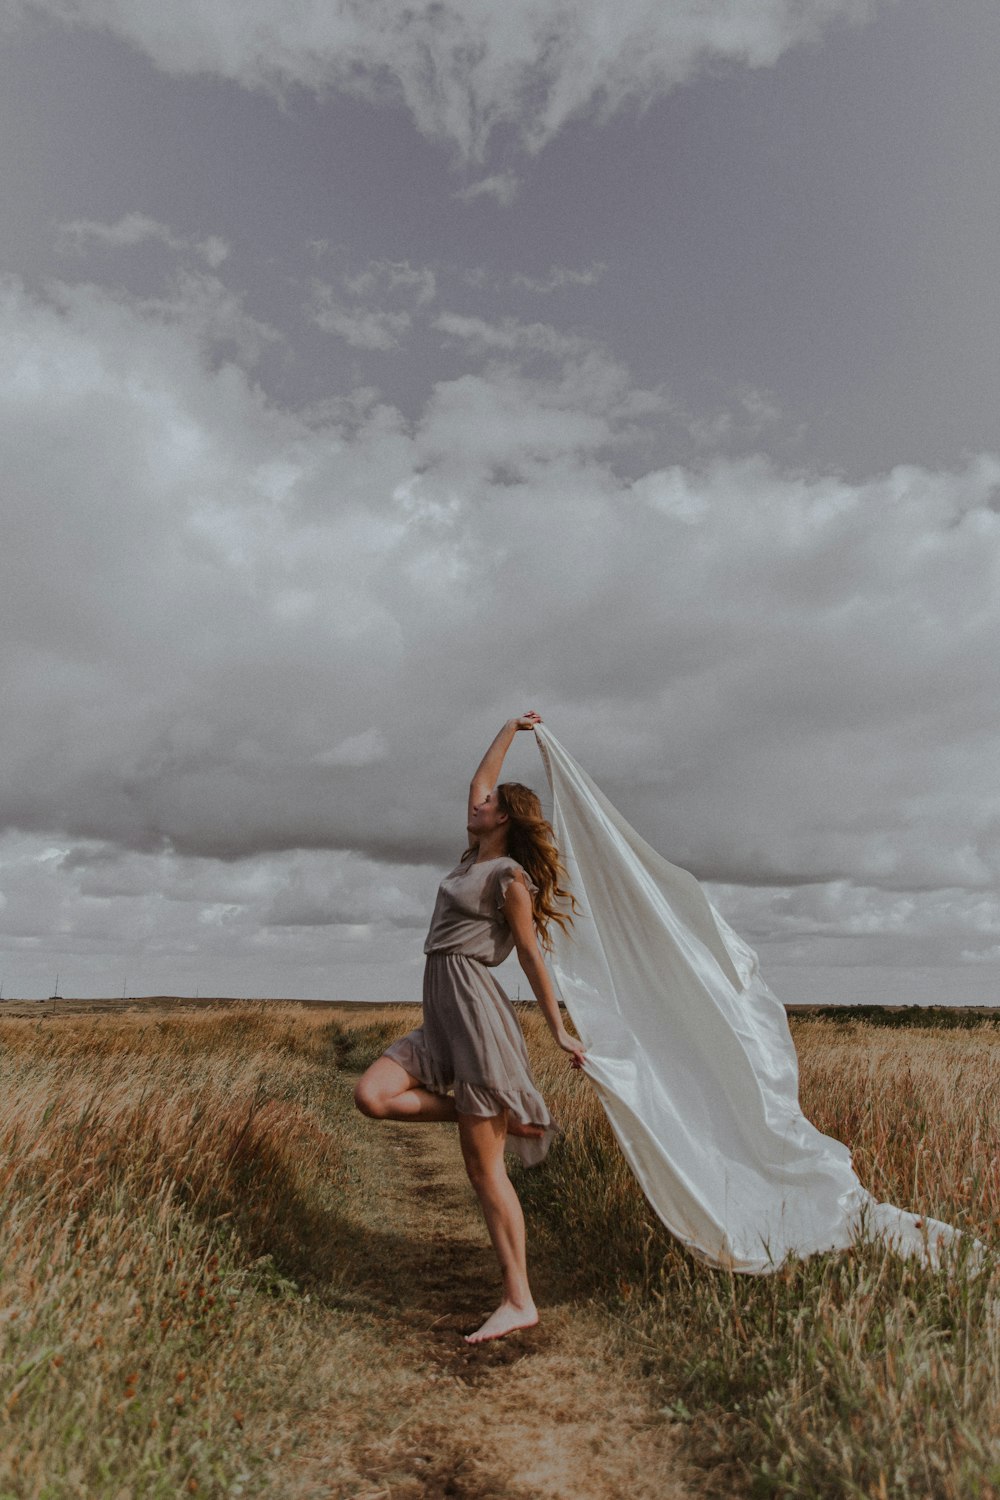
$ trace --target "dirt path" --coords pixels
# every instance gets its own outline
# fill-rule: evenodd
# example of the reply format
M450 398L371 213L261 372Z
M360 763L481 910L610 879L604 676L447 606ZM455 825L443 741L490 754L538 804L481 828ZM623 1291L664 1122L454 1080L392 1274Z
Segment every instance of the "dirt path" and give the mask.
M610 1334L593 1313L558 1299L558 1288L533 1277L542 1316L539 1327L472 1348L461 1340L495 1304L500 1289L496 1263L477 1204L463 1171L455 1130L445 1127L376 1125L385 1155L382 1194L383 1223L394 1225L397 1233L372 1236L369 1313L397 1356L400 1382L413 1392L404 1416L355 1455L357 1470L369 1477L363 1485L327 1492L374 1500L444 1500L619 1500L690 1500L671 1427L648 1403L640 1381L612 1351Z

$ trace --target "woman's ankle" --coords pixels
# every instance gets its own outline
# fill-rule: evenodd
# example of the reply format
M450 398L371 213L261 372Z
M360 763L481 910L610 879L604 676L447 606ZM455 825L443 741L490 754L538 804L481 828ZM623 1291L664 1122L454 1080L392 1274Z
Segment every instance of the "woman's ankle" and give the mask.
M532 1309L536 1306L528 1284L524 1282L523 1287L513 1290L504 1288L503 1300L508 1303L519 1311Z

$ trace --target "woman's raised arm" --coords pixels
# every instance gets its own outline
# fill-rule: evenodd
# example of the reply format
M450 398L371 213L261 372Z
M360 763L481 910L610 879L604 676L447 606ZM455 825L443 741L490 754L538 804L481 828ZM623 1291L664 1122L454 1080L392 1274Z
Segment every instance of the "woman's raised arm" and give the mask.
M540 715L532 710L519 717L508 720L501 729L486 752L470 783L468 806L468 815L471 820L472 810L493 788L498 782L506 754L518 730L533 730L535 725L542 722Z

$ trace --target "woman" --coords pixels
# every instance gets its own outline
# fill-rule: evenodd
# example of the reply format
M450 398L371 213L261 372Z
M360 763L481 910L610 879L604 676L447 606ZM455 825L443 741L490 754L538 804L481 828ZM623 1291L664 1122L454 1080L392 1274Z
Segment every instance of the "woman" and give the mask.
M465 1166L482 1208L503 1276L503 1301L467 1342L480 1343L538 1323L527 1277L523 1212L504 1165L505 1146L529 1165L542 1160L557 1129L533 1081L524 1040L511 1002L489 972L514 950L557 1044L569 1054L572 1068L583 1067L584 1049L565 1029L535 933L549 950L549 924L554 921L565 929L573 917L557 910L556 901L576 901L558 882L563 869L537 795L518 783L497 784L505 756L518 730L532 730L542 719L531 712L504 725L485 755L470 784L467 818L469 847L440 886L424 950L423 1025L392 1044L358 1081L354 1097L359 1110L372 1117L409 1121L457 1121Z

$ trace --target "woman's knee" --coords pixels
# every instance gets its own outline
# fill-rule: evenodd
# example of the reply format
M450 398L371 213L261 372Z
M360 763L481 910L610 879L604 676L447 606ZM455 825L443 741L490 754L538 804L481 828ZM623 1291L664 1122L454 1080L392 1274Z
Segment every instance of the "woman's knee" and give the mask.
M363 1114L371 1118L385 1118L387 1103L384 1093L377 1084L370 1080L365 1076L358 1080L354 1090L354 1102L357 1109Z
M374 1062L359 1079L354 1090L354 1101L357 1108L366 1115L380 1119L394 1117L394 1102L403 1094L419 1085L419 1080L393 1059L384 1055Z
M503 1156L503 1138L491 1119L487 1127L487 1122L478 1122L472 1130L460 1128L463 1159L470 1182L476 1191L488 1190L494 1185L500 1184L507 1177Z

